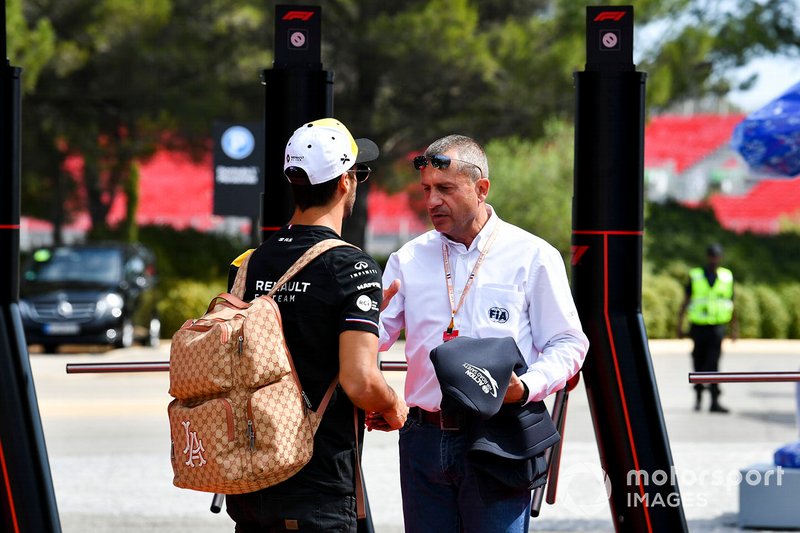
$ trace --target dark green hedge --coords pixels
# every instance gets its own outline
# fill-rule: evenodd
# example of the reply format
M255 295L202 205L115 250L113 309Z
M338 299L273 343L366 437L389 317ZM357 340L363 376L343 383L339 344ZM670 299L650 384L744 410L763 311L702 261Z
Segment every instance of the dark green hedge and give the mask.
M156 253L159 276L162 280L180 280L217 281L227 279L228 269L231 261L249 247L243 240L217 234L201 232L193 229L179 230L164 226L146 226L139 229L140 241Z
M740 338L800 338L800 312L797 307L800 300L800 282L781 286L779 290L765 285L736 284L735 304ZM642 312L648 337L652 339L674 338L677 327L677 315L684 296L683 286L672 277L664 274L651 274L646 272L643 279L642 296ZM685 323L684 330L689 326Z
M757 235L750 233L738 234L722 229L710 208L688 208L675 203L660 204L647 204L646 209L644 252L646 258L656 272L662 271L677 258L689 265L702 265L705 261L705 248L711 242L720 242L725 249L724 264L733 271L736 280L740 282L773 286L800 281L800 236L796 233L783 233L776 235Z
M675 203L646 204L644 251L646 268L643 283L642 310L649 338L674 337L676 315L670 324L670 316L677 312L672 298L683 299L683 293L677 294L668 279L674 280L681 288L686 283L690 266L704 265L706 246L712 242L720 242L725 250L723 265L732 270L736 281L735 303L741 338L800 338L800 235L791 232L774 235L737 234L721 228L710 208L688 208Z
M188 319L200 317L207 309L212 298L218 294L226 291L226 284L219 282L204 282L188 280L174 282L162 288L163 296L157 305L161 321L163 337L170 338L179 327Z

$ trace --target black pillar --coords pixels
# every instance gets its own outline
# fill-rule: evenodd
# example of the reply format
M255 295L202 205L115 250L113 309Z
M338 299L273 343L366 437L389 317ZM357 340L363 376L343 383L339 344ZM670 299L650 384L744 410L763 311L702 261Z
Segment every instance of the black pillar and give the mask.
M264 142L265 146L265 187L261 206L261 233L263 241L290 219L294 209L290 186L283 173L283 160L286 143L296 128L309 121L332 116L333 112L333 73L322 70L321 57L321 8L316 6L277 5L276 10L275 33L275 58L272 69L263 70L262 81L265 86Z
M14 67L7 61L0 68L0 209L0 530L4 532L37 532L48 533L61 531L38 406L18 304L19 286L20 176L20 79L21 69ZM2 54L6 56L5 2L3 6Z
M585 71L574 74L577 96L575 144L572 281L576 304L591 346L582 370L601 459L611 490L609 498L614 526L619 532L681 532L687 529L648 346L641 309L643 210L643 160L646 74L636 71L632 60L633 14L632 6L587 6L587 62Z

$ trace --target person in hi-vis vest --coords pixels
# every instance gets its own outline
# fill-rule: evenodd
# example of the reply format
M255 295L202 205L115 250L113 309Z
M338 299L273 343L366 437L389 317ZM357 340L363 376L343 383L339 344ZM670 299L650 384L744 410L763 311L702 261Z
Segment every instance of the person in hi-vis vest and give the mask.
M707 264L703 267L697 267L690 270L685 299L680 309L677 326L678 337L683 338L686 334L683 321L688 309L689 334L694 344L692 355L695 372L718 371L722 342L729 323L731 327L730 336L735 340L738 336L738 326L734 306L734 281L732 271L720 266L723 254L722 246L715 243L707 247ZM727 413L730 411L719 403L720 390L718 383L707 386L711 396L710 412ZM704 385L695 383L695 411L701 410Z

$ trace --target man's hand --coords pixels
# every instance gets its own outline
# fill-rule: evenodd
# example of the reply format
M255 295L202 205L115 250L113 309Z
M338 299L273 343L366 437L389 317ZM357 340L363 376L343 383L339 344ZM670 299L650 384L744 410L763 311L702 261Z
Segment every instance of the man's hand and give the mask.
M524 400L527 400L526 395L526 388L520 378L516 374L512 372L509 386L503 400L504 404L514 403L516 404L520 403Z
M370 412L366 413L366 417L365 424L368 430L390 431L402 428L406 422L409 410L404 400L398 397L393 408L387 411L379 413L375 412Z
M381 313L388 305L391 300L400 289L401 283L399 279L394 279L388 288L384 290L383 297L383 301L380 309Z

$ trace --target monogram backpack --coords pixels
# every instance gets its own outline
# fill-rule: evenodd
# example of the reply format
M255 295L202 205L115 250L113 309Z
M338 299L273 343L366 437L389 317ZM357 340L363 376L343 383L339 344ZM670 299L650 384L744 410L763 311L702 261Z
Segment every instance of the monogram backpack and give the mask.
M267 294L245 303L242 299L249 254L241 265L230 293L221 293L213 299L202 317L188 321L173 335L170 356L170 395L174 398L168 407L172 446L171 457L175 485L182 488L225 494L248 493L274 485L294 475L312 458L314 436L337 383L336 378L329 386L317 410L313 411L303 390L283 335L280 311L272 296L285 283L315 258L330 248L350 244L336 239L329 239L318 243L304 253Z

